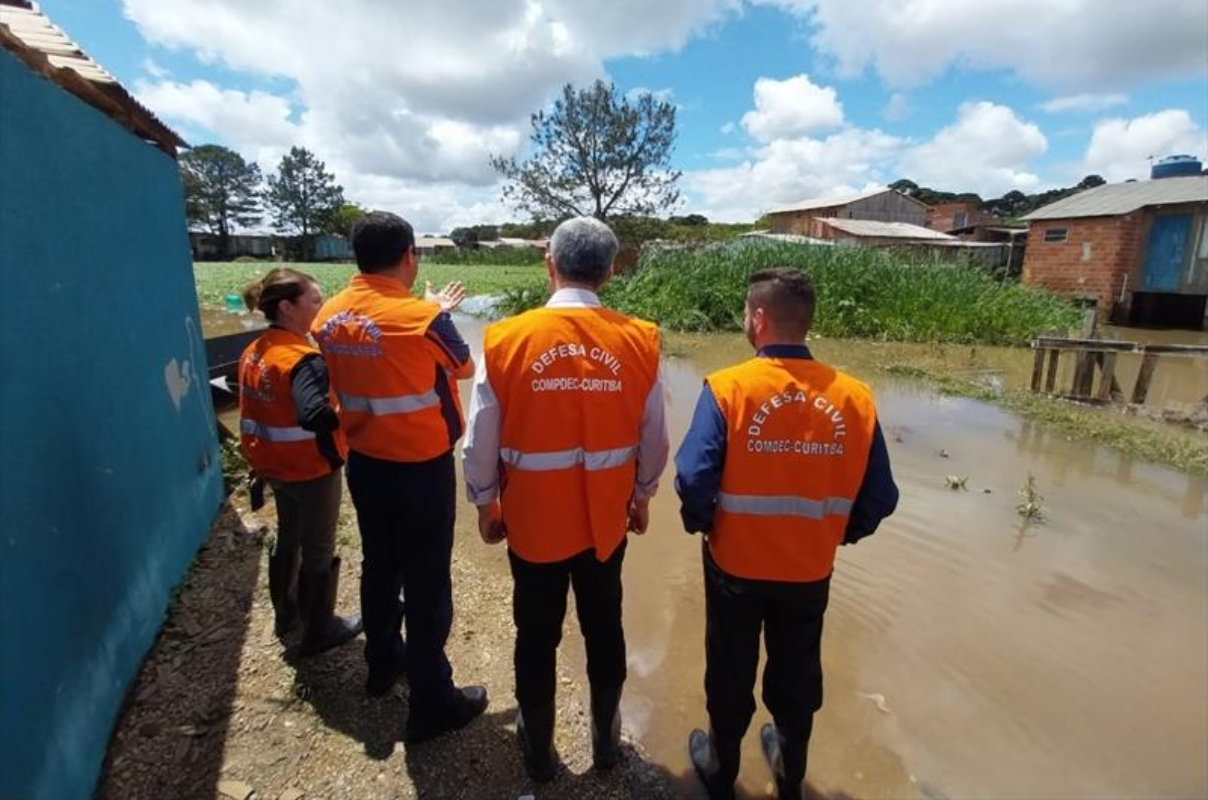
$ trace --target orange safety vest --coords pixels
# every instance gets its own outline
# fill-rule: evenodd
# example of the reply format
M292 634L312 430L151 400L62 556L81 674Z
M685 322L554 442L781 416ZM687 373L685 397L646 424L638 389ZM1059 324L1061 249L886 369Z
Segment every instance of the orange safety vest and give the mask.
M291 372L302 359L320 353L306 338L282 328L269 328L264 334L249 345L242 354L239 367L241 447L247 460L260 475L277 480L294 482L314 479L332 473L332 466L317 448L315 433L299 427L291 392ZM347 446L341 430L333 431L333 441L341 457L347 454ZM336 408L336 396L330 393L330 403Z
M539 308L488 326L484 335L484 358L488 380L501 409L500 458L502 464L501 503L510 548L526 561L546 563L562 560L592 548L601 562L610 557L626 535L629 505L635 486L640 427L646 402L658 375L659 337L657 326L604 308Z
M326 358L333 387L340 400L341 425L353 450L376 458L399 462L422 462L441 456L452 448L451 434L442 410L442 393L449 399L462 427L461 413L450 372L457 368L442 347L427 336L429 327L441 312L439 305L413 296L400 282L376 274L357 274L348 286L325 303L311 329Z
M865 475L877 417L871 391L866 385L815 360L758 357L709 376L707 382L726 422L727 444L713 528L708 537L711 554L723 571L741 578L808 583L824 579L832 572L836 549L843 540L848 516Z

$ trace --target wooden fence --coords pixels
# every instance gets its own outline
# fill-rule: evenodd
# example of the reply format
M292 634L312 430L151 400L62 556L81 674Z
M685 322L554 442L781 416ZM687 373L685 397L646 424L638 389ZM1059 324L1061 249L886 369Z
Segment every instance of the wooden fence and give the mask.
M1127 341L1113 340L1042 337L1031 342L1035 355L1031 386L1032 392L1043 392L1051 395L1056 394L1080 401L1107 403L1125 398L1115 375L1116 360L1119 353L1134 353L1142 356L1141 366L1129 400L1130 404L1144 404L1161 357L1208 357L1208 346L1196 345L1145 345ZM1059 359L1063 353L1073 353L1075 364L1071 390L1067 393L1057 393L1056 387ZM1093 386L1097 370L1100 376L1097 389Z

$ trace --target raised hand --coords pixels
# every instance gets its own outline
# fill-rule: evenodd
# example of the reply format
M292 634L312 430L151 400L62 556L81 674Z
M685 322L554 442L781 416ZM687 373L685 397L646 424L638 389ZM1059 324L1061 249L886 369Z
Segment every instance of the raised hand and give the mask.
M461 305L466 296L464 285L459 281L450 282L439 292L433 292L431 281L425 281L425 299L438 304L444 312L451 312Z

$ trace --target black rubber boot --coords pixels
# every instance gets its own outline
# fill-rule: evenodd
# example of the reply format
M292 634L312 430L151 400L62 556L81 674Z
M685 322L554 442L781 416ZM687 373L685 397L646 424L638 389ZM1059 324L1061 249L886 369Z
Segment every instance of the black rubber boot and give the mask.
M537 783L547 783L555 777L557 769L557 757L553 744L553 738L556 714L554 703L543 706L522 706L516 716L517 738L522 753L524 766L529 776Z
M333 557L329 571L314 573L302 573L299 577L298 595L300 608L303 615L303 633L297 649L297 656L308 656L327 651L348 642L362 632L363 626L360 613L345 618L334 615L338 584L340 560Z
M415 744L429 740L464 727L484 712L488 704L488 696L485 687L477 685L455 689L448 705L439 713L425 712L416 713L413 694L411 713L409 713L406 728L406 740L408 744Z
M740 759L740 740L719 740L699 729L694 729L689 736L689 757L711 800L734 800L735 796L734 784L738 774Z
M609 770L618 762L621 725L619 706L623 687L611 687L607 689L597 689L594 685L591 690L592 744L593 765L596 770Z
M300 553L296 548L288 553L284 553L277 549L269 558L268 567L269 591L274 610L275 621L274 630L278 638L284 638L297 622L299 617L299 611L297 595L298 567Z
M779 800L802 800L802 792L801 785L806 771L806 751L808 740L799 736L786 736L771 723L767 723L762 726L760 733L761 746L765 758L773 775Z

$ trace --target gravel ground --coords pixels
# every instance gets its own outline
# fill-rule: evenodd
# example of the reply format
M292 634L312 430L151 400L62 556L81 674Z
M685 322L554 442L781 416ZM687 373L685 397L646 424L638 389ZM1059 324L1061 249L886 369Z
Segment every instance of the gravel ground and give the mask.
M515 743L510 578L501 552L487 551L472 528L472 509L460 507L453 568L456 614L448 648L458 682L486 684L492 700L485 716L461 731L409 749L401 742L407 707L407 688L399 686L383 699L364 696L363 638L332 652L290 665L273 631L272 610L267 591L267 557L274 522L272 502L258 513L249 512L246 497L237 493L224 508L173 603L167 619L132 688L115 729L97 795L102 800L157 798L227 798L265 800L407 798L518 798L530 793L545 798L655 798L680 796L685 782L648 761L634 744L624 744L622 764L604 775L591 770L589 716L584 677L560 664L556 745L565 766L555 781L537 790L525 775ZM356 609L360 551L351 505L346 496L338 536L343 565L339 609Z

